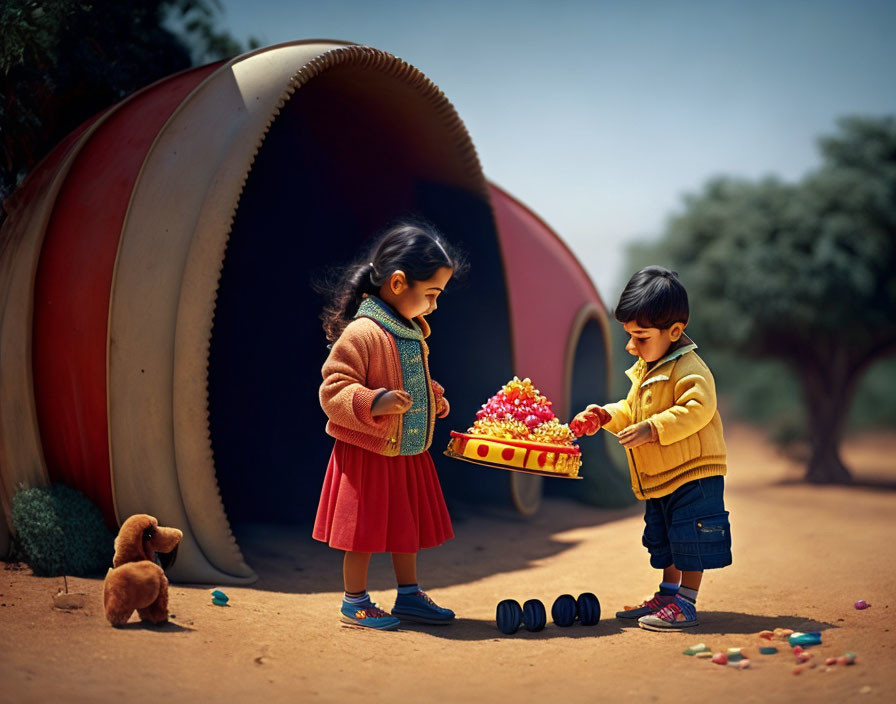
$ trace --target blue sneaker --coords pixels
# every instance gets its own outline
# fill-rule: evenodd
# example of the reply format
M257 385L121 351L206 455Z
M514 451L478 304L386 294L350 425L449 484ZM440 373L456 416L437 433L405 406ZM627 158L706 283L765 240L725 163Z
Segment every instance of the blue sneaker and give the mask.
M452 610L440 607L422 590L418 590L415 594L398 594L393 609L393 613L398 615L405 620L434 625L444 625L454 620L455 614Z
M355 604L343 601L341 609L342 620L345 624L380 630L393 630L400 624L400 620L384 611L369 600L360 604Z

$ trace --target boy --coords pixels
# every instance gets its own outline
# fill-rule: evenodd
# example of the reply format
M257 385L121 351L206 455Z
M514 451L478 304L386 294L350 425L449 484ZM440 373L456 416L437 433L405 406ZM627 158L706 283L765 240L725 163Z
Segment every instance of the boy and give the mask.
M637 498L645 501L645 526L642 541L650 553L650 565L664 572L656 595L635 607L627 607L615 615L621 619L637 619L640 627L664 632L698 625L696 601L704 570L732 564L730 527L723 499L726 452L721 421L716 406L714 378L695 350L697 346L683 333L689 319L688 295L674 272L658 266L649 266L636 273L626 285L614 314L630 337L626 350L639 359L626 373L633 383L625 400L604 406L590 405L569 423L576 435L593 434L602 427L615 434L627 451L632 487Z

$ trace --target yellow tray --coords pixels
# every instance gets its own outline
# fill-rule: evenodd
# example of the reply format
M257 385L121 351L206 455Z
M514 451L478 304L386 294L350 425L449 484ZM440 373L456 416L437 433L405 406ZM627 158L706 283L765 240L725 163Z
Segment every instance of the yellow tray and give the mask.
M581 475L573 476L564 474L549 472L520 468L480 461L460 455L450 449L446 449L443 454L449 457L478 465L495 469L506 470L541 476L554 478L567 479L583 479Z

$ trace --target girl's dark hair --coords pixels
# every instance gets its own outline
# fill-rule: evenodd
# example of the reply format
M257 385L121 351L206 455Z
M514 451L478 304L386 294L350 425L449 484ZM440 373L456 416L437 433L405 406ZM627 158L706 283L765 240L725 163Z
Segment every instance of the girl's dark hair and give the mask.
M462 274L467 268L465 257L448 243L431 223L419 220L404 220L390 227L375 240L367 256L344 269L341 273L327 281L315 284L315 289L326 296L328 300L321 315L326 338L334 343L354 316L365 294L378 295L380 288L397 269L403 271L409 283L429 279L442 267L454 269L454 277Z
M687 292L679 280L677 273L660 266L652 265L644 268L633 275L622 292L614 314L615 319L622 323L633 321L646 328L667 329L677 322L687 323L689 318L689 308Z

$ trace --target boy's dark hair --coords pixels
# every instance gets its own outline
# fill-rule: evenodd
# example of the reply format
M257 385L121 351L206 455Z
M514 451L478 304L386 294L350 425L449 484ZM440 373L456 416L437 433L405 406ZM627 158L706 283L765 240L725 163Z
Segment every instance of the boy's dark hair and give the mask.
M617 321L624 323L635 321L642 327L649 328L667 329L677 322L687 323L689 318L689 308L687 292L678 279L678 273L660 266L652 265L644 268L633 275L622 292L614 314Z
M356 313L365 294L378 295L380 288L397 269L403 271L409 283L430 279L439 268L447 267L454 270L454 277L462 274L467 268L466 258L448 243L434 226L426 221L405 219L391 226L376 239L366 256L324 281L315 283L314 288L329 299L321 315L326 336L330 342L335 342Z

